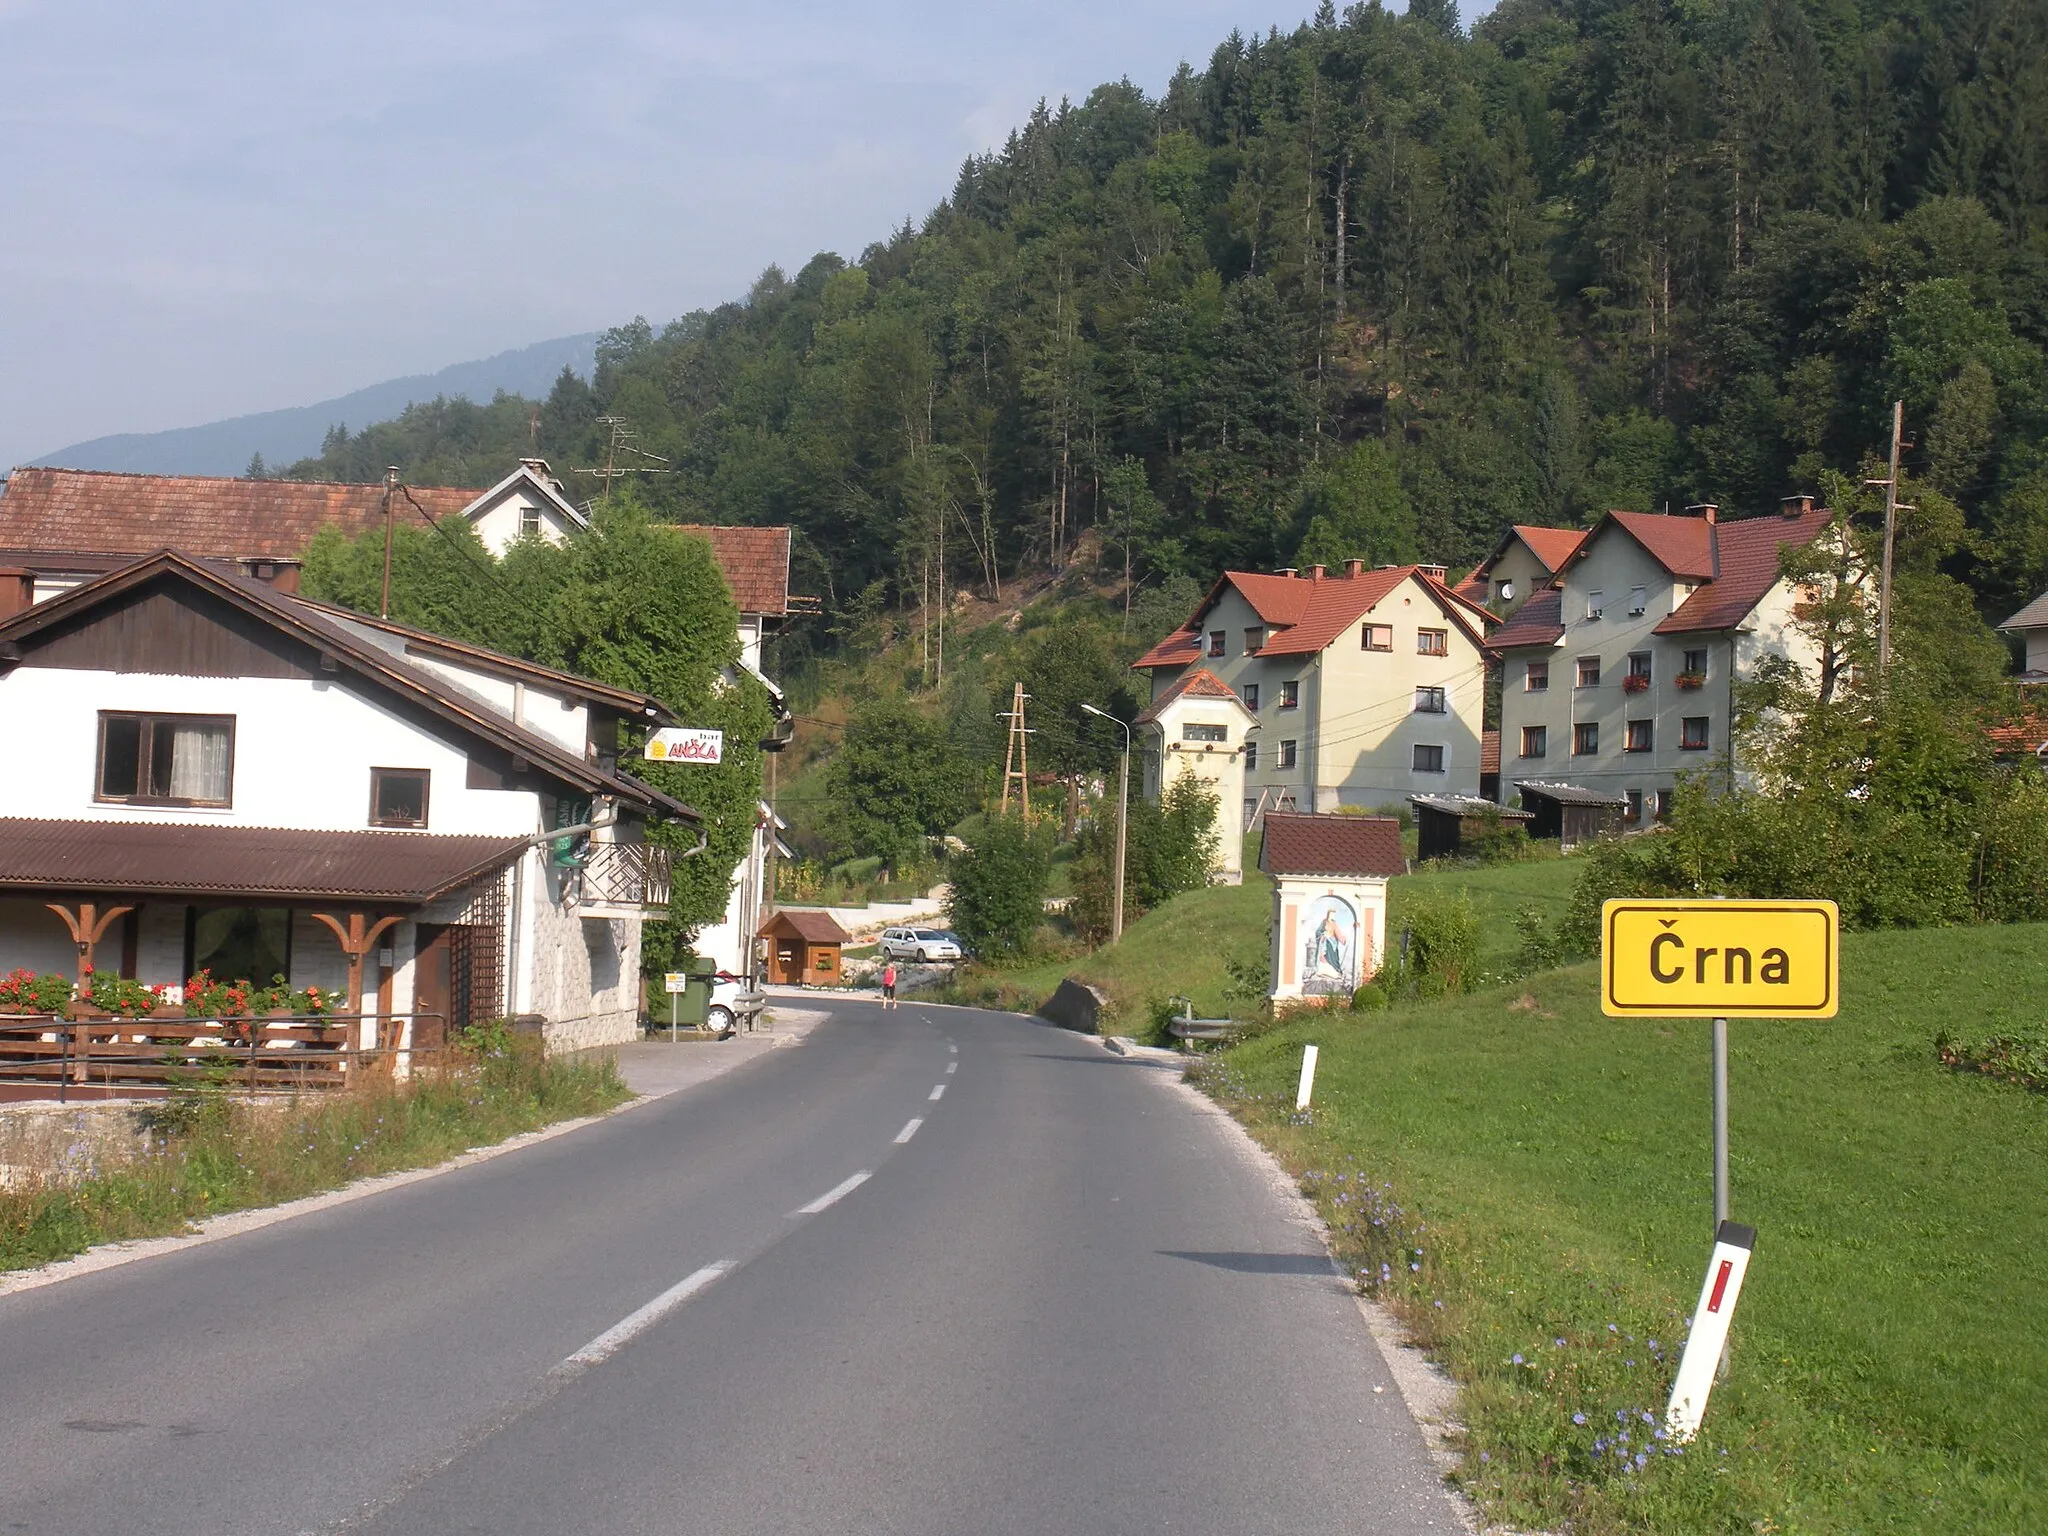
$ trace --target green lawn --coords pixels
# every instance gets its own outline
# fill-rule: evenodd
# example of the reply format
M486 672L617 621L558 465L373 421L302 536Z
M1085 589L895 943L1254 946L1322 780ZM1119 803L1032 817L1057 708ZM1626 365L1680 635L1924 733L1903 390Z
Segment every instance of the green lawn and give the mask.
M1850 935L1843 948L1843 1015L1831 1022L1735 1021L1731 1068L1733 1213L1760 1233L1735 1329L1732 1377L1717 1390L1700 1443L1627 1472L1661 1408L1712 1237L1707 1025L1606 1020L1598 1011L1595 969L1586 964L1473 998L1291 1023L1210 1060L1205 1077L1315 1193L1350 1262L1388 1297L1463 1383L1472 1439L1466 1479L1499 1520L1586 1532L2036 1532L2048 1529L2048 1187L2048 1097L1938 1065L1931 1037L2040 1029L2048 988L2048 926ZM1290 1112L1301 1043L1321 1044L1316 1106L1304 1125ZM1516 866L1486 900L1517 900L1534 866Z

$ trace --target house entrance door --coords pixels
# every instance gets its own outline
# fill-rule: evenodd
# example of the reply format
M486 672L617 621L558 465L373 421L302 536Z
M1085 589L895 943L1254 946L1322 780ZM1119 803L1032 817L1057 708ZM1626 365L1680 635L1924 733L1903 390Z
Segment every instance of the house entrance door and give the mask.
M414 1020L412 1045L423 1050L437 1050L446 1042L452 998L450 926L446 925L419 924L417 930L414 969L413 1012L420 1017Z

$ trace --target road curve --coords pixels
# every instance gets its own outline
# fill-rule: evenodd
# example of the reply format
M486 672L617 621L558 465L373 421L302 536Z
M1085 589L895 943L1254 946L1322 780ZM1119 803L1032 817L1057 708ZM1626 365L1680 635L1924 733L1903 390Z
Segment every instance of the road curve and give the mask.
M1462 1526L1359 1314L1309 1235L1227 1133L1136 1064L1076 1036L1015 1015L847 1002L800 1047L771 1053L726 1077L507 1156L234 1238L0 1299L0 1531L56 1536L300 1533L860 1533L1458 1531Z

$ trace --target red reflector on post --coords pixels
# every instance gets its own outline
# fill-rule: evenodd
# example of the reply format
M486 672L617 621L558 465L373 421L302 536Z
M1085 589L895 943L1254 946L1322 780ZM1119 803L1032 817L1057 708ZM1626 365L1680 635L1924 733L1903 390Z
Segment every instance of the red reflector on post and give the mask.
M1711 1292L1707 1310L1711 1313L1718 1313L1733 1269L1732 1261L1723 1259L1719 1264Z

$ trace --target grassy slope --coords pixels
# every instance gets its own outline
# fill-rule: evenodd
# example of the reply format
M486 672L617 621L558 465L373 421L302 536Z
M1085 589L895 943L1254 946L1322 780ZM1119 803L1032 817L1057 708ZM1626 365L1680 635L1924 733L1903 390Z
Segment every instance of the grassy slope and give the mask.
M2039 1095L1938 1067L1929 1041L1941 1025L1965 1036L2038 1025L2048 978L2048 927L1851 935L1844 948L1844 1013L1832 1023L1735 1022L1731 1080L1734 1213L1761 1232L1736 1328L1733 1377L1715 1395L1703 1447L1624 1478L1590 1448L1617 1410L1661 1409L1670 1371L1627 1335L1673 1337L1695 1297L1711 1231L1707 1027L1604 1019L1591 965L1548 974L1530 986L1390 1013L1299 1022L1237 1048L1217 1063L1215 1086L1298 1171L1354 1172L1406 1208L1386 1229L1359 1225L1348 1241L1354 1263L1400 1276L1388 1290L1470 1388L1475 1484L1506 1518L1574 1522L1578 1530L1835 1532L2048 1530L2048 1297L2037 1281L2048 1238L2048 1106ZM1314 1123L1296 1126L1288 1113L1299 1045L1312 1038L1323 1048ZM1348 1221L1333 1178L1310 1178L1336 1228ZM1425 1254L1420 1272L1384 1236L1404 1224Z

